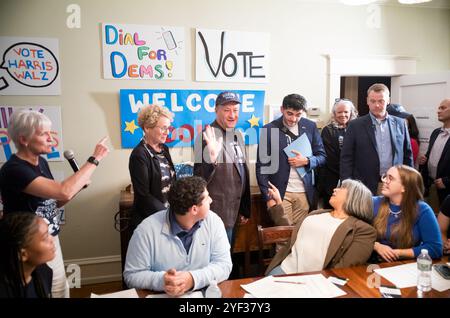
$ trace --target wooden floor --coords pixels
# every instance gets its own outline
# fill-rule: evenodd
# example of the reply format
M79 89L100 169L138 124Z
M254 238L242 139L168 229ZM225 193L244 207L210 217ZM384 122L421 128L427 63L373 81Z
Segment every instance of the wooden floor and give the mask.
M116 282L100 283L99 284L85 285L80 288L74 288L70 289L70 294L71 298L89 298L91 294L91 293L100 294L105 294L120 291L122 290L122 284L121 280Z

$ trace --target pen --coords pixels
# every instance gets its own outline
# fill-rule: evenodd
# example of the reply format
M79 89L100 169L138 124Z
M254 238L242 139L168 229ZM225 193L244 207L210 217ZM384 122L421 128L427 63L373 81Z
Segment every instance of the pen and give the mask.
M276 280L274 282L278 283L282 283L297 284L306 284L302 282L285 281Z

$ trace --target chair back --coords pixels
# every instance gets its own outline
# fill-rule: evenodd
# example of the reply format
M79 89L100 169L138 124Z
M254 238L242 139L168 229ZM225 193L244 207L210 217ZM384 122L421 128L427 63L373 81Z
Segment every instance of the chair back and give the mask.
M263 228L261 225L257 225L258 231L259 253L259 260L260 274L263 275L266 268L270 263L276 252L277 246L278 245L288 242L292 234L294 226L276 226Z

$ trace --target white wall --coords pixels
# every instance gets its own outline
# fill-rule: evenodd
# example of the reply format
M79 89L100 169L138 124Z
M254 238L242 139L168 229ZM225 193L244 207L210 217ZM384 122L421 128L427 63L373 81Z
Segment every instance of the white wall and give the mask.
M295 92L304 95L312 105L326 111L327 69L325 54L338 54L346 56L396 55L417 57L417 72L422 73L450 69L450 10L397 6L381 6L380 28L369 28L366 23L369 14L366 6L358 7L289 0L188 0L132 0L126 1L88 0L2 0L0 4L0 36L54 37L59 39L62 89L61 97L1 96L1 104L22 105L35 104L62 105L64 146L75 150L79 163L91 154L95 143L104 135L110 135L111 153L101 164L95 173L92 184L67 205L67 222L61 234L64 259L80 259L120 254L119 233L113 229L113 215L118 210L119 192L129 183L128 162L130 150L120 149L118 90L122 88L227 89L266 89L266 104L279 104L286 94ZM187 66L185 82L103 80L101 72L101 22L183 26L188 34L186 40ZM271 36L271 80L270 84L207 83L194 81L194 31L196 27L227 30L269 32ZM66 28L66 7L73 2L81 6L81 29ZM176 163L190 157L189 149L182 151L176 149L173 154ZM50 164L52 170L62 170L68 175L71 171L66 162Z

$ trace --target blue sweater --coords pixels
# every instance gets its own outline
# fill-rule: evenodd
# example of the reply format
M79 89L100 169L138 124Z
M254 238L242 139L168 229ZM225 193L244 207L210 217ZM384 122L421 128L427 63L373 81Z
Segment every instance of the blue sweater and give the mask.
M416 258L420 253L421 249L427 249L430 255L433 259L442 257L443 250L443 246L438 223L433 211L429 205L423 201L418 201L418 214L416 222L414 223L413 232L414 245L412 248ZM398 223L402 216L401 212L397 217L391 213L389 216L385 238L380 239L379 243L387 245L393 248L396 248L395 243L389 240L392 226ZM373 197L374 218L377 216L379 208L383 200L383 195L378 197ZM400 206L391 204L389 204L391 211L396 212L400 211Z

